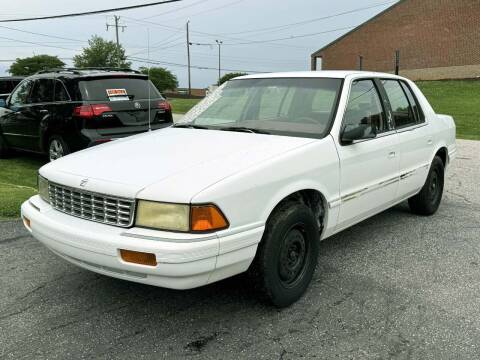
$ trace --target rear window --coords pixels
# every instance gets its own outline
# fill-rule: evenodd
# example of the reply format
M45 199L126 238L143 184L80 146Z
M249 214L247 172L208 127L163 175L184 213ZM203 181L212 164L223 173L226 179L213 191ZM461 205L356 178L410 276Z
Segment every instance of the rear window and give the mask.
M162 98L162 97L156 88L149 80L136 78L99 78L79 81L79 87L83 100L98 101L105 101L126 100L128 96L128 100L140 100L149 98L149 87L150 89L150 98L155 99Z

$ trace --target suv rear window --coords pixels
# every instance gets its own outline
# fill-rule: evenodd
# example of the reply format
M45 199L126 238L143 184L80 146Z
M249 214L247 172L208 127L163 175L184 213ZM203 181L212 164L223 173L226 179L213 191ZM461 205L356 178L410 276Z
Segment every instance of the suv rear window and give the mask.
M115 77L117 78L96 78L79 81L79 87L83 100L98 101L108 101L112 99L107 95L107 90L125 90L126 94L130 100L134 100L149 99L149 91L148 87L150 87L150 98L155 99L162 98L162 97L156 88L149 80L129 77L121 78Z

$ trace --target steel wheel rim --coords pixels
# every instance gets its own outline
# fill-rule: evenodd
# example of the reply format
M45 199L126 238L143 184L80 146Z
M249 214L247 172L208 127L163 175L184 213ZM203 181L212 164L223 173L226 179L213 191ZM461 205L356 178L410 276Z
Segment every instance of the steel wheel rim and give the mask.
M59 140L54 139L54 140L51 141L49 149L49 155L50 161L56 160L57 159L63 157L64 153L64 150L62 145Z
M279 278L283 286L289 288L294 287L302 277L307 266L308 243L302 226L298 224L289 229L282 240L282 246L280 250L278 265L278 272Z

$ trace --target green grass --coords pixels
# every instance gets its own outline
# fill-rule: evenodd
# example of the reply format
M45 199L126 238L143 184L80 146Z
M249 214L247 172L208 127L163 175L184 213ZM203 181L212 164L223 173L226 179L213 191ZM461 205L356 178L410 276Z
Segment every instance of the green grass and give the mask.
M28 155L16 156L8 159L0 159L0 219L15 218L20 215L20 205L27 199L37 193L37 172L39 167L43 165L45 161L36 157L29 158Z
M457 128L457 137L463 139L480 140L480 80L453 80L449 81L426 81L416 82L430 102L436 112L453 116L455 120Z
M201 99L191 99L173 98L169 98L168 101L172 106L173 113L182 114L184 114L189 111L192 107L198 103Z

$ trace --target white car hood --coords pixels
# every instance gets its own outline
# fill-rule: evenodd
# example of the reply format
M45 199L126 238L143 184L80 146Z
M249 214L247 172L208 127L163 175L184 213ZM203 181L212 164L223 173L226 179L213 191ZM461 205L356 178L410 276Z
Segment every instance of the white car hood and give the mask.
M168 128L119 140L78 152L41 167L40 173L49 180L79 189L81 181L85 190L125 197L136 197L160 201L183 202L188 201L201 190L225 178L254 165L314 141L316 139L223 131L176 128Z

